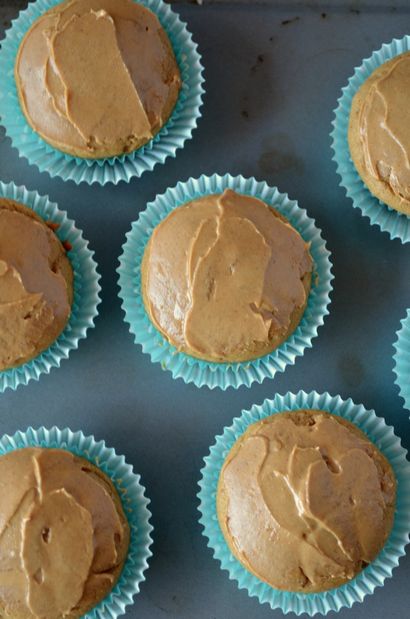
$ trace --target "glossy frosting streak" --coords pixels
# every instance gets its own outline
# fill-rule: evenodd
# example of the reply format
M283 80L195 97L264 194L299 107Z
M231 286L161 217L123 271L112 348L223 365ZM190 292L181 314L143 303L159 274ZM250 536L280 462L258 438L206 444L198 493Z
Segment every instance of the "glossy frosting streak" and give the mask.
M410 56L406 54L398 57L389 63L388 67L374 80L362 107L360 115L360 136L363 148L365 166L369 173L375 178L384 182L394 194L406 202L410 202L410 111L408 103L410 91Z
M223 194L202 197L174 210L154 231L144 257L145 301L151 317L160 330L180 348L188 349L205 358L219 359L250 354L270 341L273 336L285 334L290 324L293 311L304 306L306 302L306 291L301 279L312 270L312 261L307 247L298 232L294 229L267 205L258 199L226 190Z
M55 261L58 255L58 249L62 255L64 251L54 233L44 224L16 210L5 208L0 203L0 369L6 368L29 356L34 352L39 341L49 332L52 337L58 335L66 324L71 310L66 282Z
M101 579L108 578L109 584L113 582L112 573L118 562L116 548L126 533L111 497L104 486L103 480L87 469L87 461L76 458L71 452L51 449L26 448L0 456L0 493L2 497L0 509L0 615L45 619L58 619L73 615L79 604L86 606L93 602L101 587Z
M128 152L151 139L167 119L176 100L180 86L179 71L169 42L156 16L143 6L130 0L67 0L45 14L33 24L20 47L15 72L23 109L32 127L46 139L63 150L78 152L79 156L95 157Z
M232 542L245 563L263 580L278 588L293 590L321 590L351 578L366 564L374 559L385 540L389 527L385 510L394 503L395 483L383 474L374 457L375 451L370 444L331 417L320 412L310 414L309 422L296 423L290 415L280 414L254 426L247 433L234 453L228 457L221 474L221 480L227 499L227 508L224 525L232 538Z

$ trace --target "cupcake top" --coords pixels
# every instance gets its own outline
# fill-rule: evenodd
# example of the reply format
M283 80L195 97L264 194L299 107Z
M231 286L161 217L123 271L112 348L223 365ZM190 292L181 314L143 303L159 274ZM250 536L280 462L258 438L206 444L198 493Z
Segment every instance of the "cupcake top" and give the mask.
M152 322L174 346L193 356L213 361L240 361L254 358L273 350L295 329L304 311L311 282L312 261L307 244L287 220L274 209L256 198L239 194L227 188L224 193L201 197L173 210L155 229L145 250L142 268L142 286L145 306Z
M50 345L64 329L70 315L73 293L73 277L72 268L63 246L51 227L44 222L33 210L11 200L0 198L0 341L0 370L19 365L33 358Z
M86 158L109 157L132 151L149 141L167 121L177 100L181 84L179 70L170 42L158 19L150 10L131 0L66 0L37 19L25 36L20 46L15 67L15 76L22 109L30 125L45 140L56 148L75 156Z
M394 473L386 459L358 428L342 418L317 410L278 413L252 425L234 445L224 463L218 484L217 506L220 525L231 551L244 566L260 579L275 588L295 592L318 592L339 586L351 579L378 555L388 537L393 522L396 488Z
M410 53L405 53L380 66L364 83L354 98L351 112L349 132L349 141L352 158L361 176L372 192L391 207L410 214L410 115L408 103L410 92Z
M100 470L89 462L66 451L57 449L25 448L0 456L0 484L1 488L0 521L0 615L20 619L43 617L50 619L76 618L81 616L106 596L117 580L127 553L129 541L129 525L124 515L119 497L110 479Z

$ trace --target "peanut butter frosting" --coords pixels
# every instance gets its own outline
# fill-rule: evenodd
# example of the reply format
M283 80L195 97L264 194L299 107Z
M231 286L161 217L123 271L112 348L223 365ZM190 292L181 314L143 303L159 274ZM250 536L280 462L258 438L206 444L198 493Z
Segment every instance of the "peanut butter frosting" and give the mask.
M129 527L123 512L120 500L112 483L101 471L89 462L66 451L55 449L25 448L0 456L0 493L2 498L0 508L0 616L11 619L58 619L79 617L106 596L117 580L126 556L129 540Z
M181 85L180 73L170 42L156 15L142 5L130 0L68 0L53 8L35 21L20 45L15 68L15 76L22 109L31 127L53 146L67 153L85 158L97 158L113 156L132 151L149 141L167 121L176 103Z
M404 54L383 65L370 77L358 104L358 128L363 160L361 164L366 183L367 178L374 179L370 189L381 199L400 210L410 211L410 115L408 103L410 91L410 54Z
M254 358L274 349L296 328L305 308L311 280L312 262L307 245L297 231L276 211L258 199L227 190L222 194L209 195L192 201L176 209L155 228L145 252L142 269L143 292L146 309L153 323L172 344L191 355L213 361L236 361Z
M339 586L349 580L374 559L384 545L392 526L396 488L394 474L387 460L359 429L343 419L321 411L298 411L276 414L252 425L234 446L226 459L220 475L217 504L219 521L230 548L241 563L259 578L275 588L289 591L316 592Z
M19 365L33 358L52 343L64 329L70 315L73 295L73 277L71 265L63 247L58 238L48 225L30 209L10 200L0 199L0 370Z

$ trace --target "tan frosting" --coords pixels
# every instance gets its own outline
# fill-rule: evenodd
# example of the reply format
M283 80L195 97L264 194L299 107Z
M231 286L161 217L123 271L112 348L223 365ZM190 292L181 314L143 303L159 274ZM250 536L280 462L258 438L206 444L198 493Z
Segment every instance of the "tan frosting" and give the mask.
M23 110L33 129L54 146L75 155L92 158L116 155L133 150L151 139L167 120L176 102L181 84L179 70L169 41L156 16L142 5L129 0L67 0L46 13L33 24L20 46L15 68L16 80Z
M128 547L129 529L118 497L111 483L96 467L66 451L50 449L26 448L0 457L0 494L2 498L0 506L0 616L16 619L57 619L78 617L106 595L117 579Z
M144 300L150 317L159 330L177 347L193 355L213 360L232 360L249 359L274 348L294 329L305 307L312 268L312 262L307 246L296 230L274 210L258 199L227 190L222 194L202 197L174 210L154 231L144 256L143 269Z
M277 414L253 425L235 445L226 460L220 476L218 495L218 514L222 529L234 553L248 569L275 588L293 591L318 591L335 587L350 579L367 564L373 560L381 549L391 529L394 506L396 485L391 467L373 444L354 426L321 411Z
M410 112L408 103L410 91L410 55L405 54L391 61L386 69L380 72L379 76L375 78L362 106L359 119L360 135L364 156L364 162L367 172L374 178L384 182L392 193L410 206Z
M64 328L70 315L72 296L72 275L70 263L60 242L52 230L28 209L10 201L2 200L0 206L0 370L17 365L33 357L55 340Z

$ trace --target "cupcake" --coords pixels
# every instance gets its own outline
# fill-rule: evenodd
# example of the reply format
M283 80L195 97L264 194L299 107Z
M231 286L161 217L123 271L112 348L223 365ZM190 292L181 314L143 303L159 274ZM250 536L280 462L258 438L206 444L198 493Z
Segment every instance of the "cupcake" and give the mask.
M308 349L327 315L333 276L329 251L316 224L297 203L279 190L253 178L213 174L180 182L155 198L133 223L123 248L118 269L120 293L125 316L137 344L176 379L202 387L228 389L263 381L283 371Z
M36 0L20 13L6 32L0 51L0 117L14 149L42 172L76 183L101 184L127 182L171 158L190 139L201 115L204 77L200 53L186 25L164 0L73 0L62 3L58 0Z
M286 613L311 616L339 611L361 602L391 577L409 541L410 519L410 464L400 440L381 417L350 400L324 393L298 391L280 395L244 411L215 439L201 471L199 499L200 522L214 556L237 584L260 602Z
M365 434L349 421L320 410L294 410L268 416L249 426L234 444L225 460L220 473L217 492L217 511L220 527L231 552L248 571L273 588L289 592L316 593L339 587L352 580L369 564L373 562L385 544L392 528L396 496L396 479L389 462Z
M175 209L156 226L145 249L142 263L141 284L145 309L151 321L166 340L178 350L192 357L218 363L231 363L251 360L272 352L294 332L304 313L311 285L313 263L308 244L299 233L280 212L260 199L228 189L220 193L201 196Z
M35 20L21 42L15 62L15 78L20 105L28 123L37 134L53 147L74 157L94 159L112 157L132 152L150 141L167 122L175 106L181 87L181 78L177 62L170 42L156 15L142 5L131 0L65 0Z
M130 529L118 494L110 478L98 467L66 450L35 447L25 447L0 456L0 475L2 494L0 513L1 532L0 541L0 612L2 616L18 618L45 617L49 619L78 618L95 606L110 592L118 580L127 556L130 537Z
M353 97L349 121L348 138L350 153L354 164L361 178L373 195L393 209L410 215L410 118L408 110L408 100L410 93L410 52L405 52L385 62L372 71Z
M43 219L33 210L13 200L0 197L0 341L0 371L19 366L35 358L55 341L63 331L70 317L73 298L73 270L66 249L55 233L56 225Z

